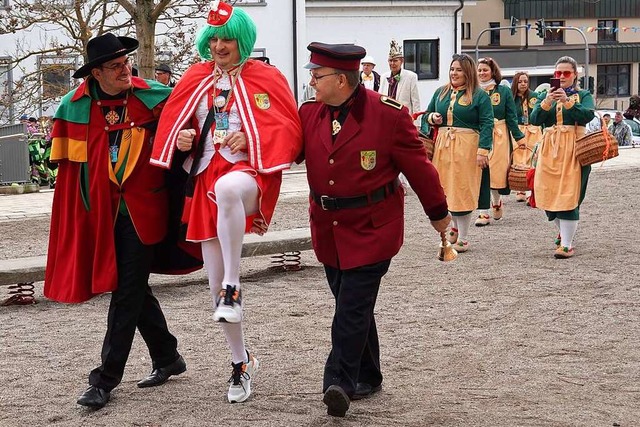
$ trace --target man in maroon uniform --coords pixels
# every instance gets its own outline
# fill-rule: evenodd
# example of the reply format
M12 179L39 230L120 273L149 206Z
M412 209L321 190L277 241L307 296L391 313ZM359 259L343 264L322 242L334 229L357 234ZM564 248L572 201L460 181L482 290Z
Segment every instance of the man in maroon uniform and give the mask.
M450 220L447 203L436 170L428 160L406 107L384 95L365 90L359 84L359 63L366 53L363 47L352 45L333 45L314 42L309 45L312 61L305 67L311 69L311 85L316 91L316 99L301 105L299 112L302 121L305 144L304 154L310 191L311 230L314 250L325 271L336 305L332 328L332 348L325 366L323 392L329 415L343 417L352 400L360 399L380 390L382 381L379 359L379 346L374 313L374 308L381 279L388 270L392 257L397 254L403 242L404 212L404 193L399 186L398 175L402 172L408 179L436 231L444 233Z

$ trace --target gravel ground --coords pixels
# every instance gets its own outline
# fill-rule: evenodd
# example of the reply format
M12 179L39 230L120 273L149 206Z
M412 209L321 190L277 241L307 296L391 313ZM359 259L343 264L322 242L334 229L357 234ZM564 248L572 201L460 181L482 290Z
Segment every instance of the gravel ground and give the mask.
M122 384L114 390L110 404L96 413L77 406L74 401L86 386L88 372L98 364L109 298L106 294L81 305L63 305L42 299L42 284L36 284L39 305L0 308L0 426L548 426L640 426L640 364L639 233L635 214L640 200L639 169L599 170L596 166L592 175L575 244L577 255L571 260L553 260L555 230L541 211L528 208L511 197L505 202L505 218L489 226L470 230L471 250L449 264L436 261L438 238L429 225L414 194L407 198L405 245L382 283L376 311L385 379L382 392L367 400L353 402L345 420L329 418L321 401L322 368L329 349L333 302L321 268L310 250L302 254L303 271L285 272L270 266L270 257L243 258L242 277L245 294L245 332L248 345L261 362L251 399L243 404L226 404L227 379L230 375L229 352L219 327L213 322L210 296L202 272L179 278L154 277L154 288L188 365L188 372L155 389L138 389L134 384L151 370L145 345L137 336ZM0 258L45 254L48 220L0 222ZM273 230L308 225L305 196L283 198L275 213Z

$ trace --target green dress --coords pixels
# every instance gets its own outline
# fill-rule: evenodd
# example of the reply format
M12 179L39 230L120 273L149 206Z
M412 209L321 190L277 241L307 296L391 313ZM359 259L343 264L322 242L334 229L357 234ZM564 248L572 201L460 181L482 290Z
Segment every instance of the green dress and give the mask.
M590 92L586 90L570 90L567 94L573 103L569 109L565 106L558 106L557 102L553 102L549 110L544 110L542 102L546 96L546 92L541 93L530 117L531 124L544 126L545 134L538 153L534 190L536 202L546 213L549 220L559 219L572 220L579 220L579 207L584 198L591 166L573 166L577 161L575 157L575 141L584 135L584 126L593 119L595 106L593 98ZM554 200L550 205L558 205L564 202L563 198L574 193L576 203L569 203L568 208L546 208L547 203L539 204L538 200ZM572 172L572 168L578 168L579 179L571 180L569 176ZM570 182L576 188L567 188L566 182ZM548 169L556 173L547 173Z
M477 208L477 202L480 189L481 170L477 167L477 154L488 154L492 146L493 124L493 113L490 99L483 90L478 89L474 92L470 103L465 96L466 89L455 89L445 86L436 90L429 104L424 122L432 123L432 117L434 113L441 113L444 122L438 126L438 133L435 146L433 162L438 170L449 204L452 215L465 215Z
M518 117L515 102L510 88L503 85L497 84L485 90L491 100L494 118L493 149L490 159L490 167L483 170L483 174L479 204L479 209L488 209L490 205L490 189L497 189L501 195L511 194L508 187L507 176L510 165L512 146L510 133L516 141L525 137L518 125Z

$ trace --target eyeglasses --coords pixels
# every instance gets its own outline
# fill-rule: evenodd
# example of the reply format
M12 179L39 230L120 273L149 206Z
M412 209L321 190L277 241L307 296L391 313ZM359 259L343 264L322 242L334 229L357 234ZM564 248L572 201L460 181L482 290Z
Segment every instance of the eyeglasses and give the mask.
M336 75L341 74L336 72L326 74L324 75L314 75L313 72L310 72L311 80L316 82L327 76Z
M478 60L479 63L483 63L490 64L494 62L492 58L490 57L486 57Z
M555 71L554 73L554 77L556 78L560 78L561 76L565 78L568 78L572 76L574 72L565 70L566 71Z
M101 68L106 69L120 73L121 72L122 72L125 67L131 67L132 63L131 57L127 57L125 61L121 63L111 64L113 65L107 66L101 66Z

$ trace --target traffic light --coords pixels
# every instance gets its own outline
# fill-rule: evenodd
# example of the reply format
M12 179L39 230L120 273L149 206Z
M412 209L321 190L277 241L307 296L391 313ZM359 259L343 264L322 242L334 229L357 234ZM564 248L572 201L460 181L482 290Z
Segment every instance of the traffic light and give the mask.
M585 89L590 91L589 92L593 94L594 92L594 78L593 76L589 76L588 81L588 86L585 86L584 81L584 76L579 78L579 85L581 89Z
M510 27L511 25L510 33L512 36L516 34L517 30L515 27L518 23L519 20L517 19L513 16L511 16L510 21Z
M536 26L536 32L537 36L544 39L546 29L544 19L538 19L535 24Z

